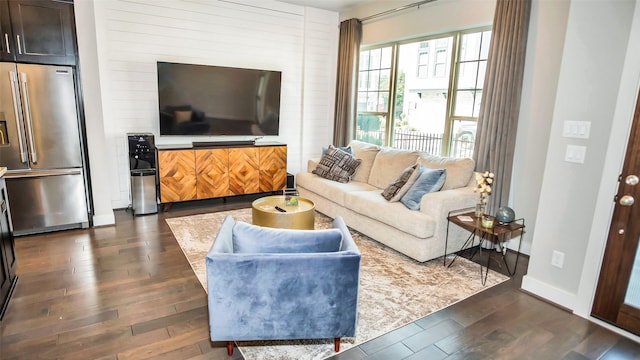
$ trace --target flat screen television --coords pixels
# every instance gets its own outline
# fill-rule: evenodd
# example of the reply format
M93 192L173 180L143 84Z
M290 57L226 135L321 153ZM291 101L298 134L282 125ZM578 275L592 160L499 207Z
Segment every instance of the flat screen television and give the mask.
M164 62L157 62L160 135L205 136L235 135L252 136L278 135L279 131L281 72L265 70Z

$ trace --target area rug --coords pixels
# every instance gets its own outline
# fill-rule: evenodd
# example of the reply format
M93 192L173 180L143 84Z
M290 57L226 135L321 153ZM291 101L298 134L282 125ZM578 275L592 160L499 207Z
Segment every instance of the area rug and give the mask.
M351 229L352 235L362 254L357 330L355 338L343 338L340 346L342 351L391 331L506 280L506 276L490 271L484 287L481 283L479 265L460 257L448 268L443 266L442 258L423 263L415 261ZM251 223L251 209L236 210L168 219L166 221L206 292L206 282L205 257L225 217L230 214L236 220ZM325 340L238 342L238 347L246 360L313 360L322 359L334 355L332 338ZM330 228L332 219L317 212L315 220L315 229L323 229Z

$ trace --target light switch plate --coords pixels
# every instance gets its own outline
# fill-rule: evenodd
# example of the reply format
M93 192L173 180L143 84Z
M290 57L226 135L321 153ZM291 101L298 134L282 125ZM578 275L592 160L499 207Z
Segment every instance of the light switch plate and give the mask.
M571 138L588 139L590 135L590 121L565 121L563 127L563 137Z
M586 154L586 146L567 145L565 156L564 160L568 162L579 163L584 163Z

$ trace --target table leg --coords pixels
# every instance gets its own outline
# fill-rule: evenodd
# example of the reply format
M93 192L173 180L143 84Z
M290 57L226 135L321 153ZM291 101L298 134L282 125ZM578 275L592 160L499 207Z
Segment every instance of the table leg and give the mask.
M446 242L445 245L445 249L444 264L446 267L450 267L458 256L458 252L461 251L467 248L469 244L473 245L473 242L475 238L475 232L471 232L469 236L465 242L464 242L459 251L455 253L453 258L449 264L447 266L446 259Z

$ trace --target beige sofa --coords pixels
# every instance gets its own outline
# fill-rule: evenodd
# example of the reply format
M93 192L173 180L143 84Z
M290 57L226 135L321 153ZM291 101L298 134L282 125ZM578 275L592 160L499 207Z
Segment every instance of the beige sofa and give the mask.
M296 186L301 196L308 198L315 202L316 210L331 217L342 216L348 226L420 262L426 261L443 256L445 249L445 239L447 231L447 216L450 211L474 207L478 200L478 195L475 191L474 164L473 159L458 159L435 157L421 152L382 147L358 141L353 141L349 144L355 158L362 160L350 182L342 183L326 179L312 173L320 159L309 160L308 169L296 175ZM425 194L421 199L419 210L410 210L401 202L389 202L380 193L401 174L403 170L416 163L435 169L445 168L447 170L445 183L440 191ZM459 250L469 234L452 224L449 230L447 253Z

